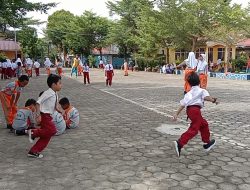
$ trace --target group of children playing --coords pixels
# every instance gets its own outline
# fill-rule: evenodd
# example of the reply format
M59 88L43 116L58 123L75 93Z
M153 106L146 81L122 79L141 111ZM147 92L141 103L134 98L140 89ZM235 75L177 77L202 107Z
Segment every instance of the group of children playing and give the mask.
M5 88L0 91L0 98L6 121L8 130L9 129L17 135L29 135L29 140L32 144L35 138L39 138L37 141L28 153L28 157L41 158L44 156L40 153L45 149L49 142L52 136L57 135L63 134L66 129L73 129L79 127L79 113L77 109L70 104L68 98L64 97L58 101L58 97L57 92L61 90L61 76L54 74L50 74L47 79L47 84L49 89L45 91L40 93L37 101L33 99L28 99L23 107L17 109L17 103L19 99L22 88L26 86L29 82L29 77L25 75L20 76L18 80L14 82L7 84Z
M41 158L44 156L41 153L47 146L52 136L62 134L67 129L77 128L79 125L79 113L77 109L72 106L67 97L63 98L58 101L58 97L57 92L61 90L61 76L54 74L49 74L47 80L48 90L40 93L37 101L33 99L28 99L23 108L17 109L17 104L22 88L26 86L29 82L29 77L25 75L20 76L17 81L9 83L0 92L0 98L6 121L7 127L17 135L28 135L30 143L34 143L34 139L39 138L37 141L28 153L29 157ZM186 89L184 98L180 102L181 106L174 115L173 120L176 121L178 116L185 107L186 109L187 115L191 122L190 126L186 132L182 134L180 138L176 141L174 141L174 147L179 158L181 150L188 142L200 132L202 140L204 143L203 147L207 152L214 146L216 142L214 139L210 139L210 133L207 121L202 117L200 109L204 106L204 101L209 101L213 103L218 104L217 98L211 97L206 89L205 89L200 86L201 77L199 72L191 71L185 78L190 88ZM106 85L112 86L112 78L114 74L112 64L107 64L105 67L105 74L107 78ZM78 60L76 58L73 66L77 67ZM191 65L191 60L186 65Z

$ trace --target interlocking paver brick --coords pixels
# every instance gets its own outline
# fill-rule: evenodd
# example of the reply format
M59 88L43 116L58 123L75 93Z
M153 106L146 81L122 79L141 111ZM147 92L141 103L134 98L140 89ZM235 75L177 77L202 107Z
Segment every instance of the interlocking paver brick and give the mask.
M237 81L214 79L209 79L208 89L211 95L217 96L221 103L217 106L207 103L202 111L205 118L207 118L212 132L211 136L217 140L217 146L209 153L205 153L199 136L195 137L184 149L180 158L176 157L171 142L179 137L155 131L158 126L173 124L170 117L178 107L179 101L183 96L183 76L169 75L163 75L156 73L135 72L124 78L122 71L115 71L114 85L110 88L104 86L104 74L102 70L91 70L92 84L84 87L82 77L70 78L68 69L66 70L60 97L67 96L75 107L80 111L81 123L79 129L66 131L62 136L54 137L48 147L44 152L45 157L40 160L27 158L26 154L30 146L27 137L17 137L9 133L5 128L0 128L0 189L10 189L27 190L31 189L52 190L96 190L100 189L119 190L145 189L149 190L186 189L250 189L250 130L249 120L250 102L248 98L250 83L246 81ZM37 98L39 92L46 89L46 75L38 78L32 78L29 84L21 96L19 106L22 106L27 98ZM178 123L187 127L185 112L183 112ZM1 87L9 81L0 81ZM4 127L4 120L1 116L0 123ZM1 109L0 114L4 116Z

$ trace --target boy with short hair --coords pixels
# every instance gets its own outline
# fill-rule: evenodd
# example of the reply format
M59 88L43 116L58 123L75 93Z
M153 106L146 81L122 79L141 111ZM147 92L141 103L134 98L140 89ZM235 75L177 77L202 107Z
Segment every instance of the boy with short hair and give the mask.
M50 74L47 79L47 84L49 88L49 89L44 92L38 99L36 106L36 114L38 122L38 124L40 120L41 129L34 129L28 130L29 137L29 141L33 144L34 139L39 137L38 141L36 143L30 150L28 153L29 158L30 157L37 158L43 158L43 155L39 153L42 152L47 146L52 136L56 134L57 131L51 115L56 111L54 110L60 110L57 106L58 101L58 97L57 92L60 91L62 86L61 81L61 77L57 75L53 74Z
M32 99L28 99L25 104L25 107L18 110L12 126L13 126L14 131L15 135L19 136L28 134L27 133L27 130L35 128L35 121L33 113L36 111L36 100Z
M0 92L0 99L2 104L2 108L5 116L7 127L8 129L12 129L12 125L14 118L15 115L17 111L17 103L19 99L21 91L22 91L23 87L25 87L29 82L29 77L26 75L21 75L18 79L18 80L7 84Z
M203 146L206 151L208 151L214 146L216 142L214 139L210 140L210 133L207 121L202 117L200 109L204 106L204 101L209 101L216 104L217 105L218 103L216 98L210 96L207 90L199 88L200 82L200 80L198 75L194 72L193 72L187 77L188 82L191 86L191 90L187 93L186 93L184 97L185 98L180 101L181 106L180 107L174 116L174 120L176 121L178 116L183 109L186 108L187 115L190 120L191 120L191 124L189 128L186 132L182 134L178 141L174 141L174 144L176 152L178 157L180 157L180 154L181 150L188 142L190 140L197 135L200 130L200 132L202 140L205 144Z
M57 136L63 134L66 129L66 124L64 119L62 115L62 114L57 111L56 111L52 114L52 118L54 123L56 127L57 133L55 135ZM39 97L45 92L43 91L39 93Z
M69 99L65 97L61 99L60 99L59 103L64 111L65 111L64 115L63 115L66 122L66 125L68 129L70 129L77 128L79 125L79 119L80 119L78 110L70 104L69 100L67 100Z

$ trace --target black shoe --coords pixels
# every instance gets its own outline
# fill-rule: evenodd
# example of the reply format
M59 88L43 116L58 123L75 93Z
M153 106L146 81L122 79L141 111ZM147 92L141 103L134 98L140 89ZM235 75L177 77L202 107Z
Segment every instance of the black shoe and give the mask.
M25 130L14 130L14 134L17 136L19 136L26 135L26 134Z
M9 129L13 129L12 126L12 124L7 124L7 127L5 128Z
M28 155L28 157L37 158L43 158L43 155L38 153L29 152Z
M181 146L179 145L178 141L174 141L174 146L177 156L180 157L181 150Z
M207 152L211 150L216 143L217 142L213 139L208 143L203 145L203 147Z
M9 132L10 133L14 133L14 129L12 127Z

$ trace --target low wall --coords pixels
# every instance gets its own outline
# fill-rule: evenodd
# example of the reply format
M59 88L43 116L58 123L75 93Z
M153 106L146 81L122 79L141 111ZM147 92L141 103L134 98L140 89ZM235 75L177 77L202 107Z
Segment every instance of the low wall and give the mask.
M229 73L227 74L223 73L219 73L211 72L210 75L210 77L218 78L222 79L226 79L239 80L250 80L250 73L243 74L235 73Z

